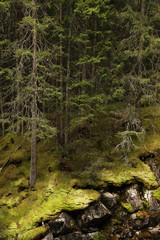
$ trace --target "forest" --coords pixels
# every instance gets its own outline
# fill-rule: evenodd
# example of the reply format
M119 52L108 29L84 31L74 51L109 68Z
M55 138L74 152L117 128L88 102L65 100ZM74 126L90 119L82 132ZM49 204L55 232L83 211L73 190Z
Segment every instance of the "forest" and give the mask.
M25 240L48 239L67 240L142 239L159 239L160 235L154 235L152 231L146 236L141 228L156 228L159 224L159 220L152 225L153 218L150 214L150 206L145 199L139 200L143 203L134 209L134 204L124 197L124 186L138 184L142 197L142 184L154 197L154 212L160 212L160 74L160 2L156 0L54 0L0 0L0 172L0 221L2 225L0 229L0 239L20 239ZM100 219L101 230L99 234L93 237L89 234L96 231L86 230L92 228L87 224L83 229L83 222L78 225L83 234L63 237L71 231L66 224L62 232L53 232L52 223L56 229L54 220L61 212L80 211L86 208L103 197L100 191L108 191L120 195L119 200L111 199L120 203L120 209L124 209L142 219L150 218L148 225L133 228L133 236L127 235L123 236L116 232L112 233L104 227L105 223ZM116 213L107 213L118 219L116 225L120 221ZM139 199L139 193L136 186L133 191L137 191L137 199ZM28 198L34 208L29 208ZM138 228L141 232L136 236Z

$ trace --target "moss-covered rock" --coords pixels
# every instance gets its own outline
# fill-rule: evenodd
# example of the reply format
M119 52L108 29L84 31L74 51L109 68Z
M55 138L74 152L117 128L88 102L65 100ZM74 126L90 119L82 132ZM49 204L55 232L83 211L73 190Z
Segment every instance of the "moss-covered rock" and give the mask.
M18 237L19 240L34 240L39 239L43 237L47 234L48 230L47 228L43 227L37 227L39 228L34 228L30 230L19 234Z
M160 201L160 186L158 189L154 190L153 195L153 197L159 201Z
M104 181L112 184L116 186L120 186L124 184L128 184L135 181L136 180L143 183L148 189L158 187L158 184L155 178L154 174L147 165L140 161L141 160L136 159L136 167L132 167L131 165L127 165L126 163L120 162L115 163L110 169L106 169L104 168L102 172L100 172L98 176L101 181Z
M130 203L122 202L121 203L122 207L126 209L128 212L133 213L134 211L134 210L131 204Z

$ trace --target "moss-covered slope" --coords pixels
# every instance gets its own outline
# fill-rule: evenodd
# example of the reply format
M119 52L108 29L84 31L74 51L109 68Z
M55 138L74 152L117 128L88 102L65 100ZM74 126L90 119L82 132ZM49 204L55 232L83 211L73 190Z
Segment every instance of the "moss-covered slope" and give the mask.
M145 141L140 143L136 142L138 148L130 154L128 163L119 160L119 153L113 153L110 160L108 162L108 155L112 153L115 146L118 142L115 136L110 142L107 134L109 130L104 127L102 136L96 134L103 131L98 129L98 124L91 140L89 138L91 148L85 148L85 142L82 150L81 145L72 155L71 160L67 159L67 164L71 165L71 172L65 171L59 171L59 165L62 161L62 155L60 150L56 149L52 142L39 142L38 147L38 171L37 182L34 191L29 191L28 185L30 170L30 143L28 139L23 136L17 135L9 134L0 140L0 168L9 159L9 163L4 167L0 173L0 239L13 239L18 232L19 239L26 240L35 239L39 236L43 236L49 229L42 227L42 222L46 221L57 216L62 211L71 211L83 209L87 207L92 202L100 198L98 191L90 189L84 189L89 185L94 188L102 187L111 184L115 186L119 186L133 182L138 181L144 184L149 189L159 187L153 173L148 165L139 160L138 156L145 151L153 151L160 148L160 124L158 108L151 112L151 109L143 108L141 112L142 123L146 131ZM92 175L82 178L83 174L80 174L78 179L75 178L75 164L79 167L83 160L84 167L88 160L84 153L90 153L93 158L93 165L102 161L106 162L102 168L97 166L92 169ZM99 145L103 139L108 144ZM155 194L158 199L159 190L156 190ZM95 174L97 178L88 179ZM101 122L99 128L103 128L102 119Z

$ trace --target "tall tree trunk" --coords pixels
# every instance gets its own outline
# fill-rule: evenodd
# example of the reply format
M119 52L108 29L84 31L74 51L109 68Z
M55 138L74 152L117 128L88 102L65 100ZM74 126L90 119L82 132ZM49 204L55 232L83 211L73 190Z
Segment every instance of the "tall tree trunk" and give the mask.
M1 97L0 101L1 99L1 116L2 120L4 120L4 116L3 107L3 101L2 92L0 97ZM2 123L2 135L4 138L5 134L5 125L3 121Z
M32 0L32 17L34 21L33 28L33 36L32 40L33 42L33 50L32 69L32 92L33 90L32 103L31 109L32 115L32 123L31 130L32 134L31 139L31 162L30 181L30 188L31 190L34 186L36 182L37 174L37 136L36 132L37 128L37 88L37 75L36 77L37 69L37 56L36 58L37 52L37 46L36 48L37 42L37 37L36 22L35 24L36 18L36 5L35 0Z
M94 31L95 33L93 41L93 54L92 52L93 56L94 58L95 56L95 51L96 41L96 37L97 23L95 19L94 21ZM95 72L95 64L93 61L92 66L92 83L95 89L96 89L96 85Z
M141 76L142 74L142 55L143 47L143 43L142 39L140 39L139 46L139 58L138 71L138 75ZM141 5L141 12L142 18L145 14L145 0L142 0Z
M67 147L68 143L68 134L67 130L68 126L68 104L69 94L68 85L68 81L70 77L70 53L71 47L70 40L71 32L71 28L69 25L69 37L68 48L67 63L67 72L66 87L66 110L65 108L66 112L65 127L65 147ZM70 16L71 18L71 13Z
M60 88L61 94L60 109L60 113L61 111L60 116L60 142L63 146L64 141L63 126L63 48L62 35L60 35ZM60 19L60 24L62 24L62 13L63 15L62 8L62 1L60 4L59 10L60 8L60 13L59 11L60 17L59 15Z

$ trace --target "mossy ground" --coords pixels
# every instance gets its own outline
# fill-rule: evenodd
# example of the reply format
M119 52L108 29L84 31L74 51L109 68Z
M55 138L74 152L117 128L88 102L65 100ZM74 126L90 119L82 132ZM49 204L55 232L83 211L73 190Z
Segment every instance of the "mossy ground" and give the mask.
M0 239L13 239L17 232L20 239L24 240L35 239L39 236L44 234L47 230L40 226L42 222L55 217L62 211L70 211L83 209L87 207L89 203L99 198L99 193L94 190L77 189L73 186L86 188L89 181L94 188L105 186L109 183L118 186L137 181L142 182L148 189L159 187L153 173L147 165L138 159L139 154L148 151L153 151L160 148L160 107L151 108L145 108L141 109L141 113L142 123L146 131L145 142L140 142L136 141L138 148L130 154L128 164L124 161L120 161L120 154L113 151L119 140L115 137L116 130L113 130L113 133L109 133L109 129L115 125L111 117L113 113L107 113L104 120L101 116L91 128L91 139L86 137L86 141L79 141L71 149L71 159L67 159L67 163L71 168L71 172L57 170L59 164L62 160L62 156L61 151L54 146L52 142L42 141L38 143L38 171L37 182L34 191L28 191L28 185L30 170L30 142L22 136L9 134L0 141L0 168L10 156L10 162L0 173ZM80 176L78 180L75 177L75 171L85 172L89 162L92 167L92 174L83 179ZM14 150L21 144L23 145L13 154ZM160 193L155 192L156 195Z
M28 153L30 148L29 142L26 139L25 142L21 147L14 155L14 162L12 162L13 158L11 158L10 163L4 168L0 174L0 186L1 184L0 193L0 211L1 209L0 220L1 224L0 231L0 239L13 239L16 234L20 234L18 239L36 239L37 236L43 235L46 229L42 227L35 228L43 223L41 222L56 217L62 210L67 211L78 210L86 208L90 202L97 200L99 198L99 194L96 190L75 189L72 187L76 182L77 180L72 178L71 173L57 171L57 165L59 160L57 152L52 149L48 151L48 143L39 143L38 148L38 179L34 191L29 191L28 187L28 183L30 168L30 158ZM1 157L0 165L2 166L7 159L22 141L23 136L10 135L1 140L0 145L3 146L0 151ZM5 142L10 145L5 148ZM10 142L9 138L12 138L13 142ZM49 167L54 170L49 171ZM20 159L21 164L18 163Z

